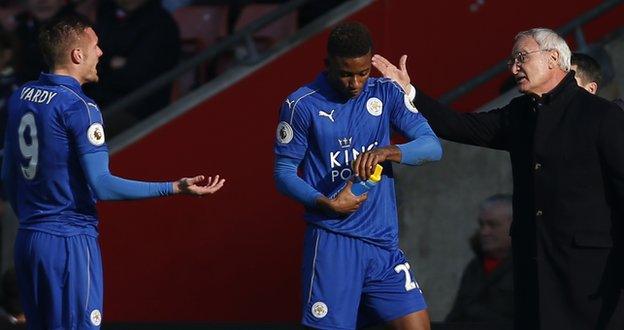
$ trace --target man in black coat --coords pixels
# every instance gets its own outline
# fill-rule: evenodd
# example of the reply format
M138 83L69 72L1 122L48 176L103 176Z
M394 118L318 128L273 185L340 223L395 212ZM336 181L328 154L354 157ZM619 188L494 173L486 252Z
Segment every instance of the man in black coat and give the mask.
M401 57L399 70L379 55L373 58L373 63L384 75L395 78L412 95L415 106L427 119L438 136L452 141L508 151L511 157L514 186L513 221L511 229L514 276L515 328L519 330L536 329L546 330L553 329L624 329L624 255L623 251L624 163L624 113L613 103L591 94L577 85L570 67L570 51L565 41L551 29L533 29L516 35L509 67L522 94L504 107L483 113L457 113L410 86L405 64L406 56Z

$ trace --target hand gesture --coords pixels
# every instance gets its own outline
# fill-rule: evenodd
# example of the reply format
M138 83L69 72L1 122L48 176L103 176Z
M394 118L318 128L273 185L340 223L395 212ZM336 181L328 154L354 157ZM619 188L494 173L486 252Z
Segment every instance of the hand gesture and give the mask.
M406 94L410 94L409 93L410 78L406 67L407 55L402 55L399 61L399 68L398 68L381 55L375 54L372 58L372 65L378 70L379 70L384 77L389 78L397 82L403 89Z
M401 158L400 150L394 144L386 147L376 148L358 155L356 159L353 163L353 168L355 175L364 181L369 179L374 172L376 165L385 161L388 160L395 162L400 162Z
M184 194L200 196L207 194L212 194L219 190L224 184L225 179L219 179L219 175L215 175L214 181L212 177L208 177L206 185L197 185L201 182L206 178L202 175L200 175L190 178L183 178L179 180L174 182L173 186L174 194Z
M356 211L360 207L361 203L367 199L367 194L365 193L356 197L351 191L353 183L349 180L343 189L337 194L335 198L331 199L324 197L318 201L320 207L327 213L332 214L347 215Z

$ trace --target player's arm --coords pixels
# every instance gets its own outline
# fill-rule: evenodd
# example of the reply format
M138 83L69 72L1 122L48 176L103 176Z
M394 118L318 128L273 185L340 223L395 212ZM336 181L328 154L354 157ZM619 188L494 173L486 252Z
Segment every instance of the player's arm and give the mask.
M354 196L350 189L352 184L349 180L346 186L337 194L335 198L331 199L322 194L298 176L297 171L300 160L294 158L282 156L278 156L275 161L274 176L278 191L300 202L310 208L316 208L330 214L346 214L354 212L367 197L366 194L358 196Z
M300 202L309 208L318 209L328 214L346 214L354 212L367 197L365 194L357 197L350 193L350 183L333 198L330 199L299 177L297 170L308 149L308 133L310 125L310 118L305 106L287 99L282 105L280 112L280 121L277 128L275 149L276 159L274 169L274 177L278 191Z
M183 178L174 182L149 182L130 180L118 177L111 174L109 170L109 161L108 152L104 151L90 153L81 155L80 161L86 176L89 185L96 195L99 200L120 200L139 199L172 195L179 194L201 195L214 193L220 189L224 183L224 179L219 179L218 175L214 178L208 177L206 186L198 184L203 181L205 176L201 175L190 178Z
M68 132L72 136L83 171L90 187L100 200L136 199L163 196L181 193L195 195L202 195L216 192L222 187L224 180L209 178L208 184L204 186L198 183L204 180L202 175L191 178L183 178L174 182L147 182L128 180L113 176L109 170L109 163L108 150L106 144L102 117L98 107L78 97L67 108L62 114L64 123Z

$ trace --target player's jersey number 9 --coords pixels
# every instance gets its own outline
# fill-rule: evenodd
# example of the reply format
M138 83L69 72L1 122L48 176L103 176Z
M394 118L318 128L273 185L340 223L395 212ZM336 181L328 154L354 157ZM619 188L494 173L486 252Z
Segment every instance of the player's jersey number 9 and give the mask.
M36 174L38 162L38 151L39 146L38 144L37 129L34 116L32 112L29 112L22 116L18 130L20 151L24 159L27 163L26 167L21 162L22 175L28 180L32 180Z

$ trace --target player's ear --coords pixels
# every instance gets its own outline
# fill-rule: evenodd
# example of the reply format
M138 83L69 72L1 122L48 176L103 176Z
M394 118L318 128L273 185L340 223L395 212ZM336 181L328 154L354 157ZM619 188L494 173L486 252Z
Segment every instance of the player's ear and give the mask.
M79 48L75 48L71 50L71 59L72 63L77 64L79 64L83 62L84 60L84 55L81 49Z
M586 88L590 93L595 94L597 93L598 86L596 82L590 82L590 83L586 85Z

